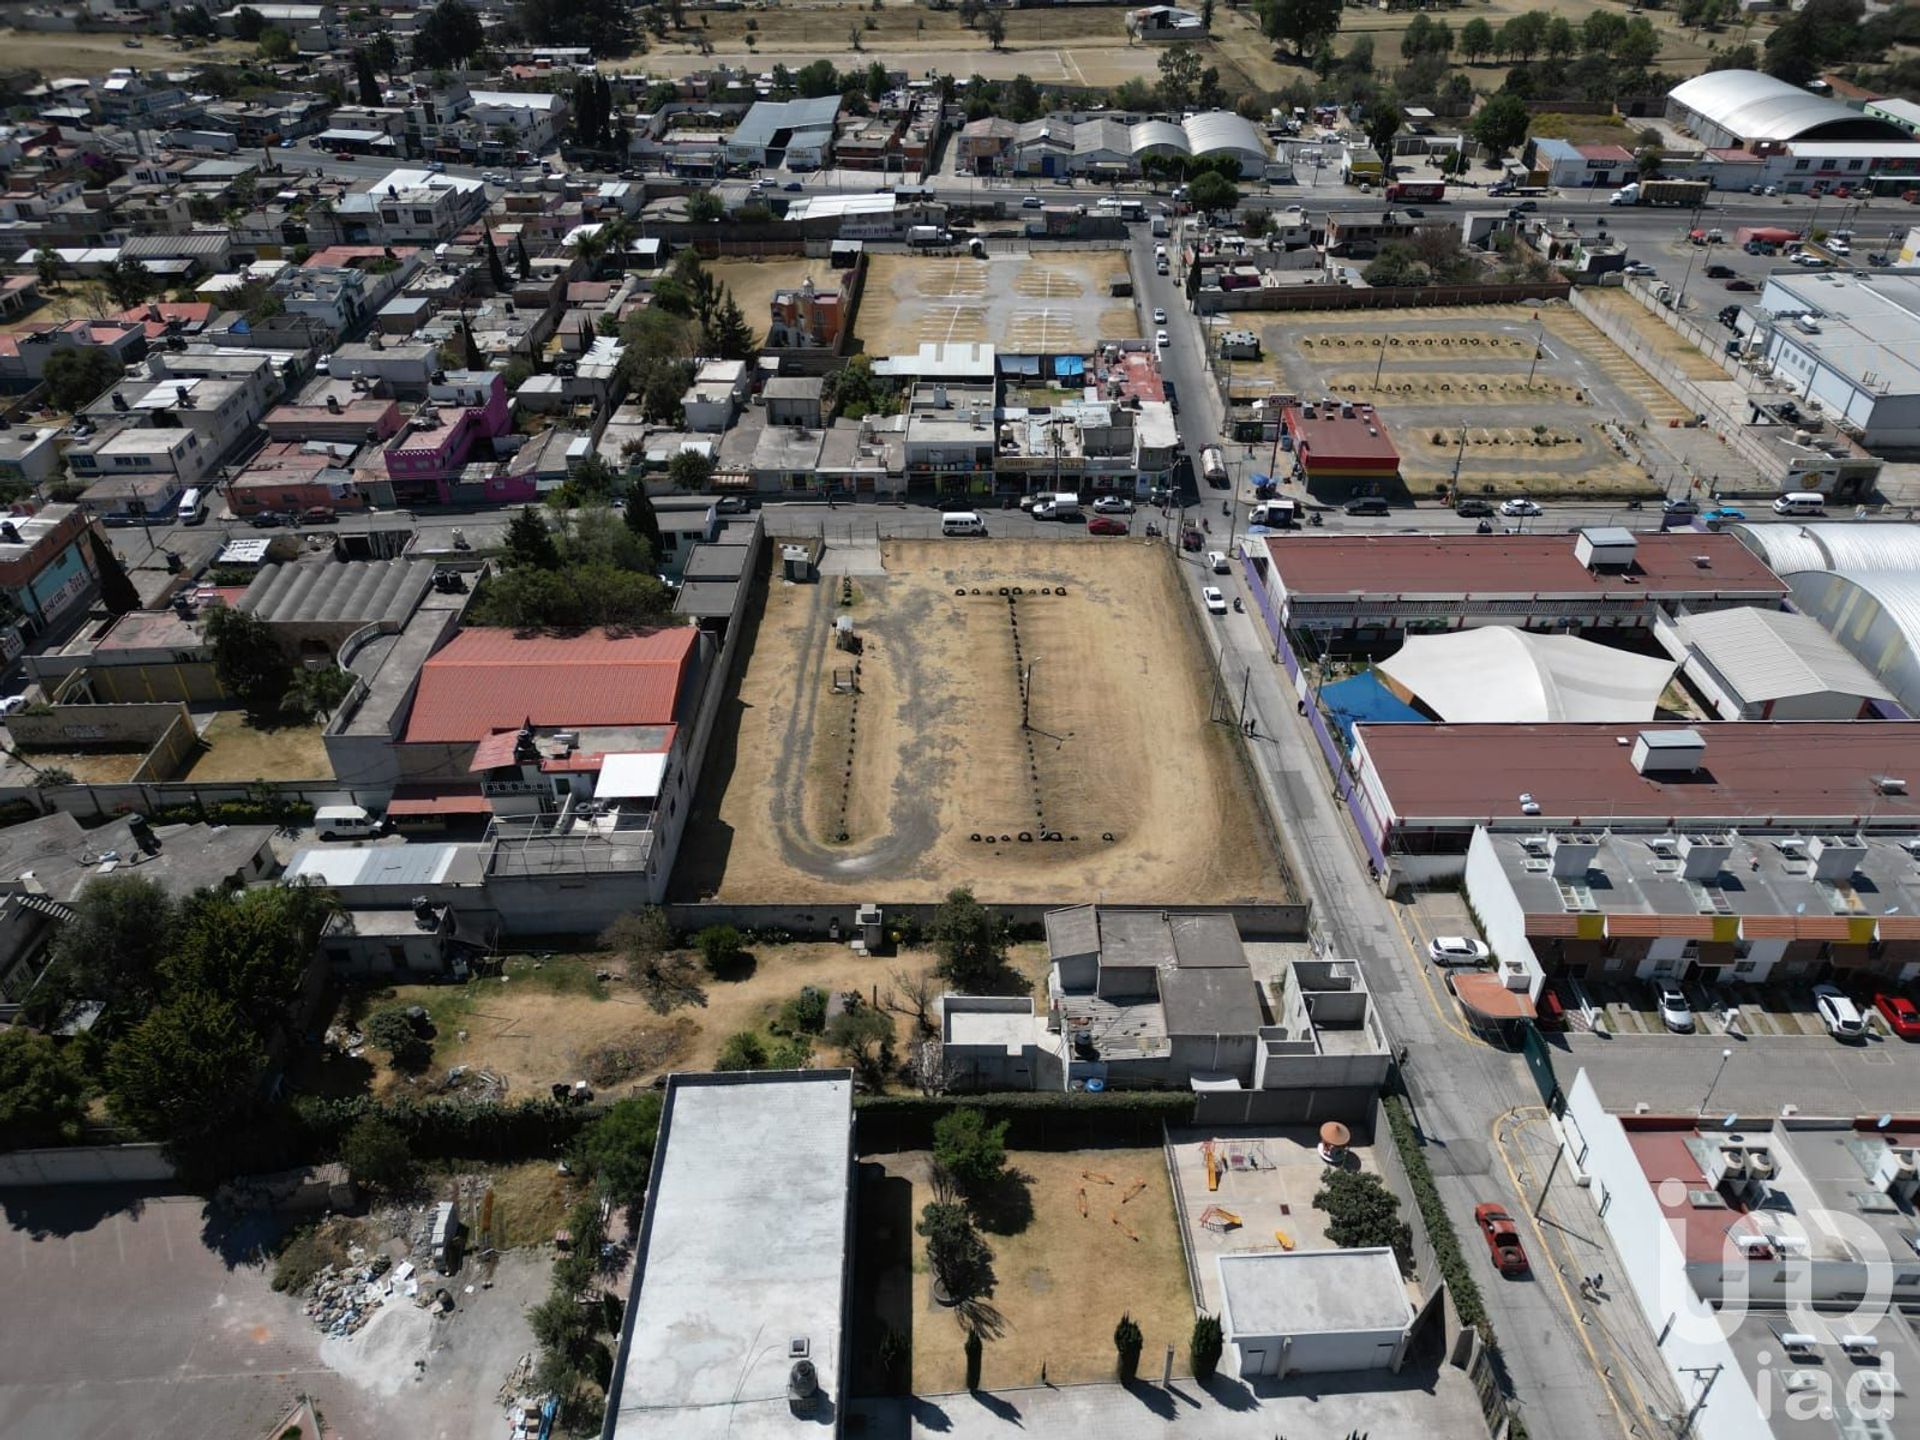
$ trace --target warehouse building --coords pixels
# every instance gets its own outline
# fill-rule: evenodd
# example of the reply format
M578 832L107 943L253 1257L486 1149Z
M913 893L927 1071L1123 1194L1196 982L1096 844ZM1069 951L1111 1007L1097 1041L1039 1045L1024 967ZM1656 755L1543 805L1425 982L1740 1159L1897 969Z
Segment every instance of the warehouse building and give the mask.
M1669 91L1666 118L1710 149L1737 148L1765 155L1792 141L1900 141L1912 137L1896 123L1857 111L1836 99L1814 94L1801 87L1752 70L1720 70L1686 80Z
M1814 618L1794 611L1743 607L1696 615L1657 618L1654 634L1668 653L1681 662L1687 685L1726 720L1842 720L1875 717L1894 701L1894 696Z
M1758 348L1774 379L1800 398L1813 400L1836 426L1872 451L1920 448L1920 274L1897 271L1776 272L1767 277L1756 314L1758 324L1747 345L1750 352Z

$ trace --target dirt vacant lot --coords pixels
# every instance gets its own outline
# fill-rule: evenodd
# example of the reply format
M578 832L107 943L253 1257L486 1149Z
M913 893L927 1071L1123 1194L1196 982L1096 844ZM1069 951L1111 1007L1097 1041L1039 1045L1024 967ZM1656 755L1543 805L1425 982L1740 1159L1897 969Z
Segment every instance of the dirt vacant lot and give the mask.
M830 994L854 990L882 1003L896 973L915 978L932 970L936 957L920 950L862 958L844 944L804 942L750 947L747 958L720 978L700 976L697 993L665 1015L624 978L622 962L607 953L509 959L501 975L477 977L462 985L411 985L353 998L330 1032L334 1043L305 1051L295 1078L301 1087L329 1094L417 1095L440 1086L454 1066L498 1078L509 1100L545 1095L549 1086L590 1076L603 1097L647 1088L659 1074L711 1070L726 1039L741 1031L757 1031L772 1045L768 1024L805 986ZM363 1015L392 1005L425 1007L435 1030L432 1064L416 1079L397 1073L372 1046L347 1054L343 1043ZM1043 991L1046 960L1044 945L1014 945L1009 958L1012 967ZM912 1032L912 1020L898 1014L895 1027L902 1053ZM839 1057L816 1039L814 1064L839 1064Z
M872 255L855 323L856 338L866 353L881 356L913 352L921 343L997 343L1002 349L1025 353L1088 349L1096 339L1140 338L1140 316L1126 299L1111 296L1111 284L1129 274L1124 251L1049 252L1038 257L998 253L985 258L956 256Z
M995 1287L987 1302L990 1323L982 1366L982 1388L1002 1391L1043 1383L1063 1385L1111 1380L1114 1375L1113 1329L1123 1313L1131 1314L1143 1332L1143 1369L1158 1374L1165 1345L1176 1345L1175 1373L1186 1374L1185 1355L1194 1315L1163 1156L1158 1149L1104 1148L1072 1151L1013 1151L1007 1156L1013 1179L996 1199L982 1228L994 1256ZM856 1239L862 1278L856 1303L857 1355L870 1352L883 1325L911 1340L913 1392L930 1396L965 1388L964 1334L953 1312L933 1301L924 1241L911 1229L931 1195L929 1153L904 1152L864 1158Z
M1253 320L1263 339L1263 359L1232 365L1236 396L1287 390L1299 395L1377 404L1402 457L1401 476L1412 495L1427 495L1452 476L1457 456L1462 488L1471 492L1602 496L1644 493L1651 487L1645 470L1618 442L1612 425L1662 427L1686 412L1641 366L1565 304L1424 308L1395 318L1387 329L1379 319L1314 317L1313 329L1295 329L1279 318Z
M989 902L1286 902L1289 891L1227 728L1209 721L1212 676L1167 549L1144 541L945 541L891 541L878 549L885 571L854 579L855 604L843 607L838 578L798 586L774 579L728 708L737 729L718 739L675 870L686 895L760 901L862 900L880 892L898 901L933 901L964 880ZM857 657L834 647L832 628L849 615L864 651Z
M769 329L771 300L776 291L798 287L810 277L818 290L838 288L840 278L824 258L809 259L797 256L783 259L759 260L723 257L705 262L705 266L714 279L730 289L758 343L764 343Z

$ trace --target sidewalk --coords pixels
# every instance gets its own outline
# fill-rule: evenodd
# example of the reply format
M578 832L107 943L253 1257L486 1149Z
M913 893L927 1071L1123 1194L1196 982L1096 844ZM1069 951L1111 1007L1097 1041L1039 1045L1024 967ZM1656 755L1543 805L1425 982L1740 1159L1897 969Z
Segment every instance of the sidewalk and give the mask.
M1529 1107L1507 1115L1496 1130L1495 1141L1532 1215L1515 1212L1532 1264L1534 1285L1554 1288L1577 1317L1615 1405L1647 1434L1664 1433L1666 1421L1684 1410L1649 1323L1627 1283L1620 1259L1588 1192L1577 1186L1566 1163L1554 1164L1561 1141L1543 1108ZM1599 1277L1599 1290L1582 1287L1582 1277Z
M882 1440L985 1440L989 1437L1086 1437L1090 1440L1116 1440L1175 1431L1194 1440L1272 1440L1276 1435L1337 1437L1349 1434L1467 1436L1485 1433L1476 1400L1460 1371L1436 1373L1411 1368L1397 1376L1385 1371L1298 1377L1283 1384L1263 1380L1257 1391L1223 1373L1204 1386L1184 1377L1165 1390L1156 1381L950 1394L904 1399L855 1400L849 1406L864 1435ZM1143 1373L1159 1357L1143 1356Z

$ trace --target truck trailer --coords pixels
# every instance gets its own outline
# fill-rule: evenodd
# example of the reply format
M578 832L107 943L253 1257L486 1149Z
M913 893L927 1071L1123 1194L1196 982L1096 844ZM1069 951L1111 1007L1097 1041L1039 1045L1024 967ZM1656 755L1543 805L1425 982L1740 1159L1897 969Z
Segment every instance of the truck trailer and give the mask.
M1445 198L1446 184L1438 181L1395 181L1385 188L1385 198L1391 202L1438 202Z

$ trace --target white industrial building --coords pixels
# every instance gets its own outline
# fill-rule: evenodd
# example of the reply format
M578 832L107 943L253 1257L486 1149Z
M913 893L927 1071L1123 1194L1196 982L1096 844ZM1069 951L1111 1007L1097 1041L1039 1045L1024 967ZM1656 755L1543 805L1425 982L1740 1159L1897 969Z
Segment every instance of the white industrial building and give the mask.
M1794 611L1749 607L1657 620L1654 636L1680 664L1688 685L1712 705L1720 718L1731 720L1843 720L1872 717L1877 703L1893 701L1893 695L1813 617Z
M1235 1252L1216 1255L1222 1305L1221 1325L1241 1378L1400 1369L1415 1312L1393 1252L1385 1247L1347 1250Z
M847 1412L846 1306L851 1275L852 1079L847 1070L674 1074L667 1086L624 1332L608 1393L606 1440L770 1440L838 1435Z
M1855 193L1898 194L1920 182L1920 141L1894 119L1855 109L1839 101L1754 71L1724 70L1701 75L1675 86L1668 96L1667 120L1706 148L1696 165L1679 169L1709 180L1716 189L1738 189L1771 184L1790 194L1846 186Z
M1920 1175L1913 1128L1891 1117L1825 1119L1748 1117L1609 1113L1583 1070L1569 1089L1560 1162L1590 1199L1623 1267L1609 1282L1653 1334L1695 1440L1817 1440L1817 1436L1888 1440L1915 1433L1905 1399L1920 1372L1920 1345L1900 1300L1920 1279L1912 1226Z
M1129 123L1119 117L1099 116L1076 121L1066 116L1045 116L1019 125L1008 146L1008 157L1015 174L1046 176L1082 173L1136 173L1147 157L1234 158L1239 164L1242 178L1264 178L1274 160L1257 127L1238 114L1222 110L1190 115L1181 121L1149 120Z
M1770 273L1761 294L1748 347L1796 397L1817 402L1822 414L1869 449L1878 451L1920 448L1920 276L1903 270Z

